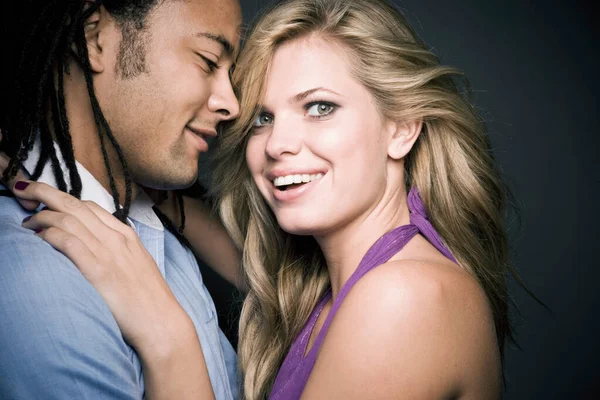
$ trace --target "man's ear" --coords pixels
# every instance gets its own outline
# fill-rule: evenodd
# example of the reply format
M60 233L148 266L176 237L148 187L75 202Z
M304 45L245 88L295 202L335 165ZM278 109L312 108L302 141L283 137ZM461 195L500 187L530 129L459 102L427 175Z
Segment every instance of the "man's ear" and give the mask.
M86 41L89 60L92 72L97 73L103 72L106 66L106 60L105 49L107 37L104 31L108 28L109 16L103 5L100 5L86 20L84 23L84 32ZM95 2L88 0L86 0L85 8L90 6Z
M413 146L420 134L422 129L422 119L405 122L395 122L390 124L390 134L388 148L388 156L393 159L398 160L406 156Z

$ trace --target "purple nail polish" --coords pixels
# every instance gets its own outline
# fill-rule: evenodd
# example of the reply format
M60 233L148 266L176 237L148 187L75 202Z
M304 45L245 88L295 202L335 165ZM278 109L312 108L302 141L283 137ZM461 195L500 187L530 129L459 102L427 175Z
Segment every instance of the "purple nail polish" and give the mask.
M29 182L21 181L17 181L14 187L16 190L20 190L20 191L24 190L28 187L30 183Z
M31 216L27 216L29 217L24 218L22 222L23 223L24 223L30 220L31 218Z

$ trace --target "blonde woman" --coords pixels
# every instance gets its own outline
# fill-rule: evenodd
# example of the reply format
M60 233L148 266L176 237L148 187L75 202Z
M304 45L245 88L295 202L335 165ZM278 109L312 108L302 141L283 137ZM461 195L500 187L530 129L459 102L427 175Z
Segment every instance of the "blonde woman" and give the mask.
M243 254L243 266L249 290L241 317L239 357L243 376L243 396L248 399L494 399L501 397L503 343L510 334L505 277L509 271L503 214L507 199L494 162L483 124L463 91L465 86L460 72L440 64L397 11L381 0L293 0L281 3L263 15L250 34L233 76L242 112L221 136L215 159L214 186L224 224ZM98 262L81 246L64 250L99 290L112 296L143 290L133 279L121 286L102 280L107 274L93 274ZM16 194L27 200L38 200L76 216L85 226L92 214L61 209L61 193L34 183ZM126 298L137 312L160 313L166 322L177 311L158 289L153 297ZM61 231L62 243L44 233L53 223L40 212L26 223L28 229L45 229L37 234L60 249L65 237L78 232ZM118 231L126 229L95 208L94 225L99 221ZM122 256L131 262L155 269L149 259ZM128 314L118 309L114 313L126 324ZM140 330L131 335L146 338L153 332Z

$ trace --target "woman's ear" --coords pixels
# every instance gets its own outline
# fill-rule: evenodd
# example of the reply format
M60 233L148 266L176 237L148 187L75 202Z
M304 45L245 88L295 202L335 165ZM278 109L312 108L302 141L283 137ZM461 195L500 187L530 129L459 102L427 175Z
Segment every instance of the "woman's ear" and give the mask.
M418 137L421 132L423 123L422 120L412 120L414 121L402 122L395 122L390 124L390 132L388 148L388 156L393 159L398 160L406 156L413 146Z

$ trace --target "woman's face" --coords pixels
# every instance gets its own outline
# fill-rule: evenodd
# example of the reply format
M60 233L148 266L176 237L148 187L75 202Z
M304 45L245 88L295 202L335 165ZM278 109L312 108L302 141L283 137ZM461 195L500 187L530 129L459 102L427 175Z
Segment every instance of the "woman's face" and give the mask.
M317 37L309 37L285 43L276 51L268 77L262 112L256 120L248 143L246 155L249 168L256 185L273 211L281 227L291 234L324 235L366 217L382 198L386 185L387 153L390 129L380 115L372 97L366 88L353 78L349 69L349 59L340 45Z

